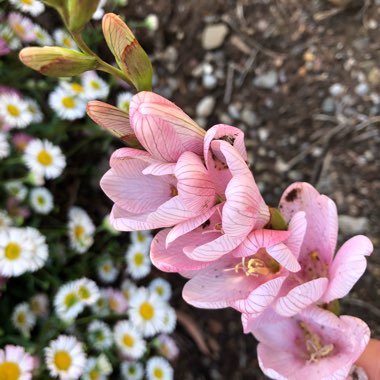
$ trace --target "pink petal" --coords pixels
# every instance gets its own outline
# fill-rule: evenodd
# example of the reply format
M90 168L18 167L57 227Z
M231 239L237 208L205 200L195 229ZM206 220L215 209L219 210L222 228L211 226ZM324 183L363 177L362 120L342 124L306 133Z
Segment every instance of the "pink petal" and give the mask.
M207 171L202 162L201 158L192 152L185 152L180 157L176 165L175 174L178 181L177 187L179 196L183 202L185 206L192 210L195 213L201 213L206 211L214 205L215 201L215 187Z
M302 249L302 255L308 254L313 251L318 251L324 261L328 263L331 262L336 247L338 228L338 220L336 206L334 202L324 195L320 195L318 191L308 183L294 183L288 187L282 196L279 207L286 220L289 221L296 212L305 210L307 222L307 228Z
M197 154L202 154L203 140L205 132L175 104L160 96L151 92L140 92L132 98L130 105L130 118L132 128L141 144L156 158L168 162L176 162L180 155L186 151L191 151Z
M158 176L169 175L173 175L174 173L176 164L174 163L170 163L154 162L145 168L142 172L145 175L149 174Z
M307 221L305 216L305 212L301 211L294 214L288 226L288 230L290 233L289 237L285 243L295 257L298 258L299 256L302 245L306 231L307 227Z
M364 272L367 264L365 256L369 256L373 250L373 246L370 240L364 236L360 235L352 238L343 245L337 253L330 267L329 273L330 281L327 290L323 297L323 302L328 302L346 296Z
M195 238L194 233L187 234L178 239L167 248L166 247L166 240L170 229L165 229L157 234L153 240L150 253L152 263L159 269L166 272L179 272L197 270L201 269L208 265L207 263L194 261L188 258L183 252L183 246L189 244L190 241Z
M287 287L287 283L285 283L283 289L281 290L281 294L285 293L286 295L278 298L275 302L273 306L277 313L281 315L289 317L295 315L318 301L324 293L328 285L328 278L319 278L314 280L304 283L288 290Z

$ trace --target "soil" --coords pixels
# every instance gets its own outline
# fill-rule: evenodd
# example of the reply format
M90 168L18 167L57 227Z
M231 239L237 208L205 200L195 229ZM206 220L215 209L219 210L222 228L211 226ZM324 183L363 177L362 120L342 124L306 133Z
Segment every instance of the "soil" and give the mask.
M370 326L374 337L380 337L380 199L379 151L380 147L379 119L380 111L380 42L378 38L380 25L380 1L240 0L236 1L174 0L130 1L124 13L127 19L141 20L149 13L157 14L161 23L156 32L136 31L138 39L153 59L156 76L155 91L171 98L191 116L197 118L195 111L199 101L208 95L216 99L215 107L210 116L199 120L206 128L222 122L240 127L245 131L254 175L268 203L276 206L283 191L293 181L308 181L336 202L340 214L355 217L364 217L365 226L359 230L371 238L375 247L365 274L348 297L342 301L342 312L363 318ZM192 337L180 324L176 337L181 349L181 355L175 366L177 380L224 379L238 380L263 378L256 359L256 343L253 337L242 333L239 314L232 310L206 311L187 306L181 298L181 289L185 281L175 275L166 276L176 289L175 306L191 318L199 329L211 353L207 355L202 353ZM205 50L202 46L201 35L207 24L225 23L229 32L222 45L214 50ZM257 77L272 71L276 74L276 84L269 88L256 87L253 82ZM202 82L201 68L210 65L217 81L215 88L206 88ZM340 233L341 242L356 233L346 228ZM357 223L353 220L353 229L358 228ZM252 117L244 117L244 112Z

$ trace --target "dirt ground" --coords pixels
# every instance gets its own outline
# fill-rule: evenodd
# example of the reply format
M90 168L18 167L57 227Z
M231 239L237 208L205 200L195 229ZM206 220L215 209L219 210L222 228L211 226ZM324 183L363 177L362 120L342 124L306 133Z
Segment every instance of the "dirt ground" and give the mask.
M370 326L374 336L380 337L380 205L379 194L380 188L379 161L380 139L379 127L380 123L380 1L308 0L241 0L237 1L175 0L131 1L123 14L128 18L140 20L149 13L156 13L161 21L157 32L137 31L137 37L153 59L156 76L155 91L169 97L207 128L221 122L241 127L246 133L254 175L269 204L276 205L283 190L293 181L308 181L335 201L342 216L341 242L357 232L367 234L376 246L366 273L349 296L342 303L343 312L363 318ZM181 325L176 335L182 353L176 365L176 378L183 380L198 379L262 379L256 358L256 343L253 337L243 335L238 313L231 310L205 311L186 306L180 296L184 281L174 274L168 277L176 289L175 306L193 319L210 351L209 355L202 354L194 340ZM202 43L202 35L208 26L221 23L226 26L228 33L217 48L209 50ZM203 110L196 113L198 103L206 97L211 97L210 103L216 103L208 117Z

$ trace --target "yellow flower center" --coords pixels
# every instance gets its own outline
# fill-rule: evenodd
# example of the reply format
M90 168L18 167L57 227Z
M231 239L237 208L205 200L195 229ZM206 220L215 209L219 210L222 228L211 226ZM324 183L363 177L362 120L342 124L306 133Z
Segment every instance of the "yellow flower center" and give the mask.
M84 91L84 90L83 86L78 83L72 83L71 86L71 88L74 92L79 93L83 93Z
M17 106L10 104L7 106L7 110L10 115L14 117L19 117L21 113L19 108Z
M22 35L25 33L25 29L20 23L16 23L14 26L14 30L17 34Z
M70 37L64 37L62 42L64 46L68 47L72 47L72 43Z
M5 257L9 260L14 260L18 259L21 254L21 248L19 244L12 242L10 244L9 242L5 248Z
M107 273L111 271L111 266L108 264L104 264L103 267L103 271Z
M70 368L70 367L72 360L70 355L65 351L57 351L54 356L54 363L58 370L64 371Z
M18 314L16 319L19 325L24 325L26 321L26 315L22 313ZM1 376L0 378L1 380Z
M20 377L21 373L19 365L14 362L7 361L0 364L0 379L3 380L18 380Z
M34 314L40 314L42 310L42 308L40 304L37 299L33 299L30 303L30 305L31 309Z
M76 239L80 240L83 236L85 232L85 231L83 227L84 226L78 225L76 226L75 226L74 230L74 234L76 238Z
M156 293L160 296L162 296L164 293L164 291L162 287L157 287L156 289Z
M135 342L134 338L127 334L126 333L123 337L123 344L128 347L131 348L133 347Z
M67 309L73 306L78 300L76 294L73 292L71 292L66 295L64 299L64 303Z
M163 370L161 368L157 367L154 370L154 374L155 378L159 379L163 379L164 375Z
M44 166L48 166L52 164L53 160L53 158L51 154L47 151L46 150L42 150L38 153L37 158L38 162L42 165Z
M45 199L44 197L40 195L40 196L37 197L37 202L38 204L43 205L45 204Z
M109 301L109 306L111 310L116 311L117 311L119 304L115 298L110 298Z
M136 266L141 266L143 264L144 260L144 254L139 252L140 253L136 253L134 257L134 262Z
M21 0L21 3L28 5L32 5L32 0Z
M81 286L78 290L79 297L82 299L86 300L90 298L91 296L91 294L89 290L85 286Z
M92 88L97 90L100 89L101 86L100 85L97 81L93 80L90 82L90 84Z
M62 98L62 103L65 108L70 108L70 109L75 107L76 105L75 99L73 97L67 96Z
M99 378L99 374L97 370L96 369L92 369L94 370L90 371L89 376L91 380L97 380Z
M141 305L139 310L140 314L144 320L150 320L153 318L154 314L154 310L153 306L149 303L147 302L145 302Z

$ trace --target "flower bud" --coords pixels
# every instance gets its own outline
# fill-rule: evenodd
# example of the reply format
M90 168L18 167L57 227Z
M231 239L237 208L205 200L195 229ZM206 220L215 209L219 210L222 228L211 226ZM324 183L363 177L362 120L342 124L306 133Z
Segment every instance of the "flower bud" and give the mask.
M89 70L95 69L97 65L95 58L76 51L59 47L28 47L21 50L19 54L20 60L27 66L47 76L60 77L65 77L78 75Z
M83 29L84 27L90 20L97 8L100 0L68 0L69 24L69 29L73 32L77 32Z
M142 48L129 28L116 14L108 13L103 18L102 25L103 31L107 44L114 56L119 66L127 77L130 82L138 91L151 90L152 84L152 68L151 63L146 53Z

